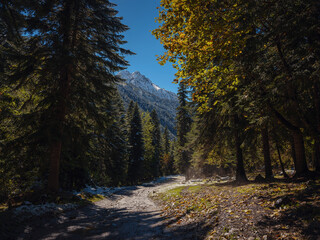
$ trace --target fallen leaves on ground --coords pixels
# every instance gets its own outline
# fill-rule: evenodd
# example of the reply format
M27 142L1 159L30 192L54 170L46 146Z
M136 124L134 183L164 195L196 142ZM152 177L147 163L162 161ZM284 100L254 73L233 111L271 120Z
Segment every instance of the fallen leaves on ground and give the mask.
M202 235L203 239L312 239L318 239L320 235L320 180L299 183L289 182L259 183L252 183L240 186L236 186L232 184L209 184L190 187L186 186L171 190L165 193L161 193L156 196L156 200L163 206L163 215L168 220L168 228L188 226L192 223L197 223L198 227L203 229ZM202 227L206 224L206 228Z

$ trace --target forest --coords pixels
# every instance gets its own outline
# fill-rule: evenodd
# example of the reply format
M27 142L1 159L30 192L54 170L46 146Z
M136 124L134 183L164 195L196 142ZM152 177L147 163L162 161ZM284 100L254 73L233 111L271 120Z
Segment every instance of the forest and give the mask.
M178 94L179 103L176 116L176 135L173 139L167 128L161 129L157 111L143 112L134 101L125 109L116 85L124 81L116 74L130 65L125 56L136 54L122 46L126 43L124 34L130 27L123 24L114 3L104 0L47 0L43 1L23 0L5 0L0 3L0 212L18 206L24 201L44 196L57 201L64 193L90 186L116 187L143 184L162 176L183 175L186 181L193 178L210 179L227 177L237 186L254 182L271 184L283 181L280 192L294 182L312 182L315 191L319 191L320 158L320 2L316 0L280 0L276 1L240 0L161 0L156 21L159 27L151 31L163 46L166 51L156 59L161 64L172 64L176 71L174 82L179 85ZM191 199L198 196L182 188L174 195ZM206 197L222 196L218 193L202 194ZM172 204L166 210L179 211ZM185 215L194 210L188 206L185 210ZM260 187L259 194L265 191Z
M117 86L122 80L115 74L129 65L124 57L134 53L121 47L125 43L122 33L128 29L116 15L117 11L113 9L113 4L106 1L43 1L6 1L0 3L1 29L1 72L1 108L0 134L1 138L0 169L0 203L15 204L14 199L36 192L55 194L62 190L71 190L83 188L87 184L109 186L116 186L141 183L159 176L170 172L171 150L170 140L167 129L160 133L159 117L155 111L142 113L137 105L132 102L125 111ZM166 162L166 169L159 169L163 157Z
M161 26L152 32L161 42L167 51L157 58L160 64L171 62L177 71L175 81L180 83L181 89L191 89L192 103L185 103L190 112L183 114L187 117L194 112L191 126L184 125L187 129L179 130L187 133L184 138L178 140L182 153L188 158L187 162L196 171L202 173L217 167L227 172L234 167L237 181L247 181L246 172L264 169L266 179L272 179L274 175L273 170L281 169L283 176L287 177L286 169L295 171L295 177L319 175L320 165L320 148L319 135L320 126L319 57L319 10L320 5L318 1L189 1L173 1L162 1L157 20Z

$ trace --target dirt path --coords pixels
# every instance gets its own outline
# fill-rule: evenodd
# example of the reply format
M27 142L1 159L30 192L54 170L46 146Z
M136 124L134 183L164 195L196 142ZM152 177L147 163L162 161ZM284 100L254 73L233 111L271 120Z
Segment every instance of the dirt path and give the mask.
M70 211L51 217L44 217L36 219L23 226L22 232L17 239L72 239L160 239L186 239L184 235L180 237L175 235L165 228L166 224L162 216L159 208L148 196L153 193L157 192L174 185L182 181L185 177L174 177L165 182L156 184L149 184L142 186L127 187L122 189L107 199L98 202L92 205L84 207L80 209Z

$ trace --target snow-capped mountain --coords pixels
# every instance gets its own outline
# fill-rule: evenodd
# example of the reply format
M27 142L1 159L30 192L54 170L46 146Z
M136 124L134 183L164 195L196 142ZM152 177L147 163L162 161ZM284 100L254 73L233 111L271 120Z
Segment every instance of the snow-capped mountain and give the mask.
M122 71L117 75L119 76L126 81L125 85L129 83L159 97L165 99L169 99L174 101L177 100L177 95L174 93L167 90L161 88L155 84L149 79L137 71L131 73L128 71Z
M128 105L131 100L138 103L139 106L143 111L150 112L154 109L156 110L159 116L162 127L167 126L169 131L174 135L176 134L175 125L176 108L178 107L178 99L176 94L167 90L161 88L155 84L149 79L137 71L132 73L128 71L122 71L117 74L125 81L118 86L119 91L124 101L125 105Z

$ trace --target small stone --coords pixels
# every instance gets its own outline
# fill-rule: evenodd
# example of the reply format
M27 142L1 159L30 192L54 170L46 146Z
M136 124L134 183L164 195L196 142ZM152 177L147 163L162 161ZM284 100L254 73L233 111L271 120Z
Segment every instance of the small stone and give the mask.
M283 197L282 197L276 200L273 205L274 205L274 207L278 208L282 206L283 205L287 204L291 201L290 200L287 196Z
M231 228L229 232L231 234L235 233L239 231L239 229L235 228Z

